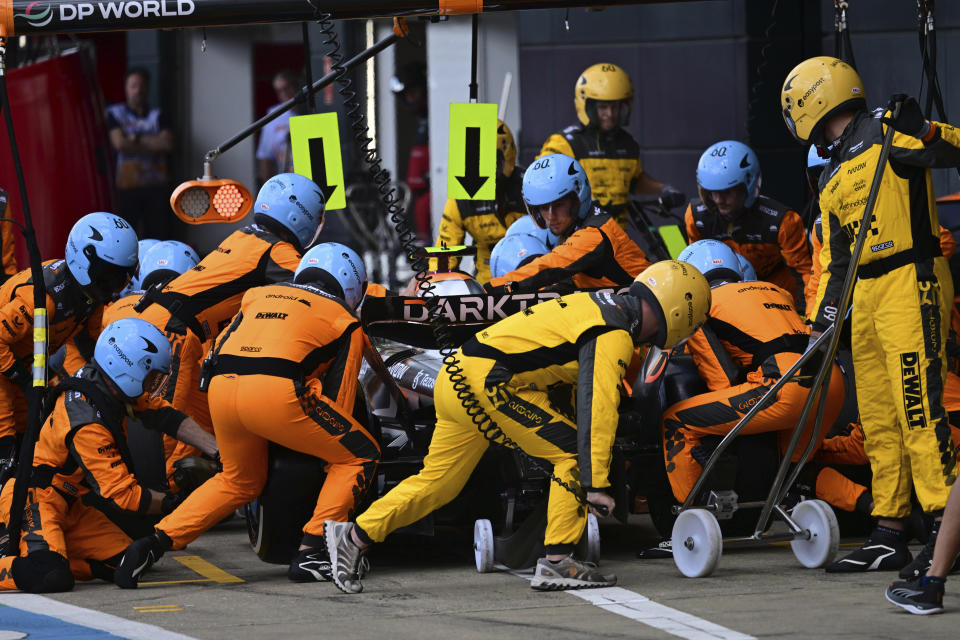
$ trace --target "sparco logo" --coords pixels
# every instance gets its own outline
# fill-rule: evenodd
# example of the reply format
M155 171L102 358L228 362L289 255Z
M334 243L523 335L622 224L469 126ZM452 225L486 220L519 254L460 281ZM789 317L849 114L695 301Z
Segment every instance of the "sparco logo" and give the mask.
M55 8L48 4L44 9L38 8L39 2L30 3L23 14L16 14L15 17L35 28L46 26L55 17L61 22L82 21L92 16L102 20L111 20L177 16L187 16L193 14L195 10L194 0L113 0L106 2L91 2L61 3Z

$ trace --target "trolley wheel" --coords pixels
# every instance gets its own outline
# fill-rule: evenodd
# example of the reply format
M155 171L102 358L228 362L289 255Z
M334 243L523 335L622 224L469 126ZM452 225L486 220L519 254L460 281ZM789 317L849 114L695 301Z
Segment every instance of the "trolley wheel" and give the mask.
M588 512L585 533L587 537L586 546L586 556L585 561L599 564L601 548L600 532L597 517L593 514Z
M722 536L719 524L711 512L704 509L692 509L681 512L678 516L672 530L673 559L677 567L684 576L693 578L708 576L715 570L722 552Z
M477 571L481 573L488 573L493 571L494 567L494 536L491 522L487 519L479 519L475 521L474 532L474 545L475 563Z
M839 544L839 527L837 519L831 507L822 500L811 500L801 502L793 509L791 517L800 528L809 531L809 539L798 538L790 542L795 557L802 565L808 568L817 568L822 567L832 561L838 550Z

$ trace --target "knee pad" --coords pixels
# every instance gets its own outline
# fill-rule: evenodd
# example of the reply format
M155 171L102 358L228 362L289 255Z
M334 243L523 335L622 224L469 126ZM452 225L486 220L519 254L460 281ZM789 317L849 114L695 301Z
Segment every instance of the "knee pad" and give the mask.
M18 557L13 561L11 569L15 584L22 591L29 593L48 593L68 591L74 587L74 580L67 559L58 553L48 550L41 550L29 554L25 557Z

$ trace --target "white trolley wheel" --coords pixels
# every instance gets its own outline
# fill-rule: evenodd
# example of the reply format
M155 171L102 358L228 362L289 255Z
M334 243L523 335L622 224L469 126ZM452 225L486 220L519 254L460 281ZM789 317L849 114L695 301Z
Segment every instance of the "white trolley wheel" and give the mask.
M838 551L840 535L838 521L831 507L822 500L810 500L801 502L792 510L791 517L800 528L809 531L810 539L799 538L791 541L791 548L796 558L806 568L820 568L832 561Z
M599 564L601 548L600 532L599 527L598 520L594 514L588 512L585 533L587 537L586 544L586 561Z
M474 532L474 544L475 564L476 568L479 573L488 573L493 571L494 567L494 536L491 522L487 519L479 519L475 521Z
M691 509L679 513L672 530L672 539L673 559L678 569L684 576L694 578L708 576L715 570L722 552L722 536L719 524L711 512L704 509Z

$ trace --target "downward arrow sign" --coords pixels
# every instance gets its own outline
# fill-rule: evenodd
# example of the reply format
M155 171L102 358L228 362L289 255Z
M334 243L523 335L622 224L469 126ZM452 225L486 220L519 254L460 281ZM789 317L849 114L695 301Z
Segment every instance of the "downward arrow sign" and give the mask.
M488 176L480 176L480 141L481 127L466 127L466 136L464 176L456 176L456 178L471 198L480 190L489 178Z
M310 164L313 180L319 187L323 194L325 203L329 203L333 194L340 185L327 185L327 175L324 152L323 138L312 138L308 140L309 148Z

